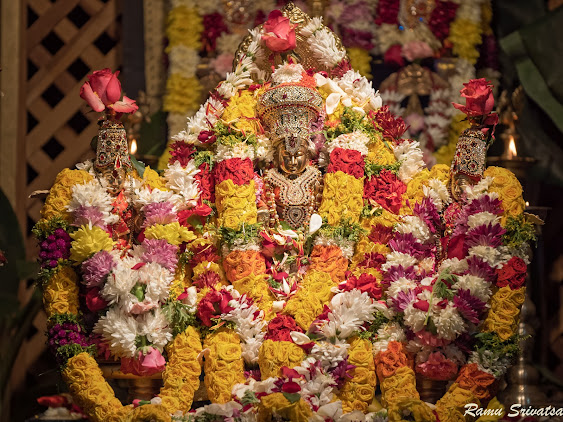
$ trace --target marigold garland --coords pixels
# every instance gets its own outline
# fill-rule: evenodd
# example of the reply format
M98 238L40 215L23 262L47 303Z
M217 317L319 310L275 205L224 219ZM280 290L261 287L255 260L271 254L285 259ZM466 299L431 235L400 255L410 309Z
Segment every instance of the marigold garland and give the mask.
M300 364L306 356L306 355L302 348L292 342L286 341L276 341L269 339L265 340L260 348L258 361L263 380L272 377L278 377L282 375L282 368L285 367L292 368Z
M468 403L476 403L479 407L480 403L478 398L473 395L470 391L460 387L456 382L450 387L446 393L436 404L436 412L441 422L450 422L465 421L464 412L465 414L465 405Z
M78 278L75 271L70 266L60 266L56 273L45 283L43 290L43 303L48 319L57 314L69 314L78 315L79 303L79 290L77 284Z
M520 310L525 298L525 287L514 290L507 286L501 288L495 293L491 299L491 308L483 324L483 330L486 331L496 332L502 340L508 340L517 330L519 320Z
M348 260L343 256L341 247L335 246L315 245L310 256L311 264L310 269L330 274L330 276L333 282L340 282L344 280L346 271L348 267Z
M235 384L244 382L244 363L241 357L242 350L239 336L233 330L221 328L206 337L204 341L203 347L209 351L204 360L205 384L209 399L214 403L225 403L231 400L231 394L232 388Z
M81 170L72 170L67 168L58 173L54 183L50 190L43 207L41 211L41 215L43 219L50 219L54 217L59 216L70 222L70 214L66 211L66 207L70 201L72 196L72 186L79 184L84 184L94 179L88 172Z
M363 206L363 178L358 179L341 171L336 171L338 172L325 174L324 180L323 197L321 205L318 212L322 217L327 219L329 225L334 226L339 224L343 221L347 221L351 223L358 223Z
M503 214L501 220L501 224L505 226L508 217L517 217L525 210L525 203L522 197L522 186L514 174L510 171L504 168L491 166L486 169L484 173L484 177L493 177L493 182L490 187L489 190L498 194L499 198L502 202Z
M223 260L223 267L225 271L227 279L231 282L235 282L235 281L253 274L257 275L266 273L266 265L264 255L258 251L250 250L234 250L227 255Z

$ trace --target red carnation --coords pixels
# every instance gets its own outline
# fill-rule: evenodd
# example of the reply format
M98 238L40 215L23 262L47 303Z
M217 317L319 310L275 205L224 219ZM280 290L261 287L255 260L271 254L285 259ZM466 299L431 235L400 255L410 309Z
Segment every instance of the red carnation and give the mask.
M368 237L371 242L375 243L386 244L390 241L392 237L393 227L384 226L384 225L379 224L372 227L371 231Z
M197 168L201 171L195 175L195 179L198 181L201 194L200 193L200 198L211 202L215 202L215 179L208 163L203 163Z
M231 294L224 290L220 291L220 292L212 290L201 300L198 306L197 315L205 326L210 327L212 326L211 318L218 318L222 313L227 313L234 309L228 304L233 298Z
M406 131L407 127L403 119L400 117L395 118L391 113L386 105L375 111L370 111L369 116L372 120L376 129L380 129L384 137L395 141L400 139Z
M360 178L364 176L364 172L365 162L360 152L355 150L339 148L337 147L330 153L330 164L327 169L327 172L332 173L340 171L353 176L356 178Z
M382 294L382 289L376 277L370 274L364 273L366 274L361 274L359 278L353 275L349 275L349 276L345 282L340 284L339 287L341 290L348 291L355 289L368 293L369 296L377 300L381 298Z
M239 158L230 158L217 163L214 169L216 182L218 184L225 180L230 179L237 185L247 185L254 176L252 161L248 158L243 159Z

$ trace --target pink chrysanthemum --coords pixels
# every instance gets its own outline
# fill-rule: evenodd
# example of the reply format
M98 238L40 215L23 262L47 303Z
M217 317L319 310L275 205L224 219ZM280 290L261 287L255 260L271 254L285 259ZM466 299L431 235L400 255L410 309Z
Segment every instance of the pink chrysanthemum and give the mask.
M145 216L145 221L142 227L147 227L151 226L155 224L167 224L178 221L176 213L174 212L173 205L168 202L162 202L158 203L151 203L146 205L143 209Z
M470 291L465 289L459 289L453 299L454 305L462 316L470 322L474 324L478 324L480 315L486 307L486 303L482 301L476 297L471 295Z
M104 221L102 212L96 207L89 207L81 206L73 212L74 217L73 226L79 227L83 225L89 225L96 226L100 227L105 230L106 226Z
M88 287L96 287L101 285L105 280L107 276L116 265L111 254L103 250L94 255L89 259L82 263L83 283Z
M148 263L153 262L158 264L166 268L170 271L175 271L178 260L177 256L178 246L170 244L164 239L145 239L142 244L144 250L140 257L141 260Z

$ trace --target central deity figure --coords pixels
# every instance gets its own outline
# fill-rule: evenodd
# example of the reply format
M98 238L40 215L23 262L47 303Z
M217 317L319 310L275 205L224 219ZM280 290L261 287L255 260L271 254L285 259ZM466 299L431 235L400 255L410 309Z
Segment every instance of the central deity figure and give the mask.
M258 103L258 113L273 144L275 152L274 159L275 167L265 172L265 187L267 207L260 211L261 220L275 228L282 220L294 229L308 225L311 216L319 206L322 195L322 174L316 167L310 166L311 154L315 148L311 140L313 123L318 119L323 107L323 100L316 90L297 84L284 83L275 86L264 93Z

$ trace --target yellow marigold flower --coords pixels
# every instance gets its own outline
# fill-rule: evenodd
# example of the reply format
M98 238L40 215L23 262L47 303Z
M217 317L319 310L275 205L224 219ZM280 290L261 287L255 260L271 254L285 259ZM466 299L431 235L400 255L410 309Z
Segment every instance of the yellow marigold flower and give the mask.
M364 49L357 47L352 47L347 49L347 52L350 59L350 63L353 69L357 71L363 76L369 79L373 78L372 77L371 72L371 57L368 51Z
M256 115L256 100L253 92L246 90L240 90L238 94L231 98L222 116L222 120L234 126L246 134L253 133L255 134L260 132L260 125Z
M88 172L81 170L71 170L67 168L63 170L57 175L54 183L50 190L43 207L41 211L41 215L44 219L48 219L59 216L70 222L70 214L67 212L66 207L70 201L72 196L72 186L86 183L92 180L94 178Z
M476 47L481 44L482 40L481 39L482 27L477 23L467 19L456 19L450 26L449 40L453 45L452 51L454 55L456 55L467 60L472 64L476 63L479 56L479 53Z
M70 235L73 240L71 244L71 252L70 259L76 262L81 262L87 259L94 254L102 250L111 251L114 244L109 234L99 227L95 226L91 228L87 226L82 226L82 227Z
M70 313L76 315L78 314L79 302L78 278L74 270L68 266L62 266L47 282L44 288L43 299L44 307L48 317L58 314Z
M390 165L396 163L396 158L391 148L388 143L383 142L380 137L374 141L368 144L368 153L367 157L368 161L380 165Z
M186 227L182 226L177 222L173 222L165 225L160 224L156 224L147 228L144 234L147 239L165 239L169 243L175 245L185 242L189 242L195 239L196 235Z
M156 171L147 166L145 169L143 176L143 184L148 186L154 189L158 189L163 191L167 191L164 180L160 176Z
M178 6L171 10L167 18L166 33L168 40L167 53L175 46L182 45L193 48L197 50L201 48L200 36L203 29L203 23L197 9L184 6Z
M198 77L185 77L176 73L169 76L166 85L166 93L163 100L163 110L167 112L185 114L192 110L196 110L200 102L202 87L197 78Z

